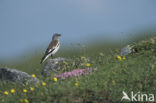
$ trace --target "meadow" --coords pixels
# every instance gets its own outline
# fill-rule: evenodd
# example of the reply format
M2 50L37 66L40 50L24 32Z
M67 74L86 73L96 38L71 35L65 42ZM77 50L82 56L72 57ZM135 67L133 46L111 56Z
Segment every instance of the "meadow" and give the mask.
M34 56L29 59L19 63L15 64L8 64L7 67L12 68L18 69L22 71L26 72L33 76L38 78L44 82L36 85L30 85L27 83L23 84L4 81L1 81L0 86L0 103L117 103L121 102L122 95L122 90L129 94L131 91L145 93L151 93L156 94L156 69L155 71L156 65L156 36L149 36L151 37L144 38L137 40L137 39L130 45L134 46L132 54L127 55L123 60L122 56L120 59L120 51L123 45L121 46L114 46L108 47L101 45L96 46L92 47L84 47L83 45L79 44L80 47L78 49L61 51L54 56L57 57L64 57L69 59L61 64L61 70L55 73L48 77L45 77L41 75L42 70L45 64L39 65L42 54ZM70 77L65 79L57 78L56 79L56 75L65 72L71 71L77 69L86 69L91 68L93 73L91 73L76 77ZM3 67L3 64L1 64L0 67ZM122 103L127 102L126 100Z

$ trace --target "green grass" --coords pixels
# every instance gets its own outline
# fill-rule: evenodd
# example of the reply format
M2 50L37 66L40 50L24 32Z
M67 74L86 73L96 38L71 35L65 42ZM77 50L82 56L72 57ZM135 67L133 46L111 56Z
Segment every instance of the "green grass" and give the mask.
M6 66L10 68L15 68L26 72L30 74L36 74L37 77L46 83L46 86L42 86L42 84L34 85L23 84L6 82L5 80L0 83L0 103L14 103L25 102L22 100L27 99L31 103L115 103L120 102L122 96L122 91L126 91L126 93L130 93L131 91L138 92L147 93L151 93L156 94L156 69L155 71L156 65L156 37L152 36L152 37L142 40L136 42L134 47L138 50L127 56L126 59L121 61L116 58L116 55L119 54L120 48L114 48L106 49L102 47L91 49L93 48L87 48L79 49L79 51L74 51L69 52L66 51L58 53L56 56L66 57L72 59L67 61L67 64L65 63L61 65L61 70L56 73L51 75L51 77L43 77L41 74L42 68L45 66L39 64L41 57L41 55L33 57L33 58L21 63L12 65ZM90 63L92 68L96 68L98 69L89 75L85 75L78 77L69 78L65 80L58 79L58 82L55 83L52 79L56 75L63 72L68 71L72 71L70 70L77 69L86 68L85 63ZM87 62L81 58L81 56L85 56L91 60ZM15 93L11 95L10 90L11 88L15 89ZM5 91L9 91L9 95L4 95L3 92ZM27 94L22 92L24 88L28 90ZM35 89L34 91L30 91L30 87L34 87ZM101 51L105 55L103 56L98 55ZM78 86L73 85L77 81Z

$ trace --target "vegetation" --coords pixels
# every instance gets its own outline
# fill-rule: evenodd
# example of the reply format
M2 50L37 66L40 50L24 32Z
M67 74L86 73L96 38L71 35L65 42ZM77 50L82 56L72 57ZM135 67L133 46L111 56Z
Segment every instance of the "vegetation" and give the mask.
M61 52L56 55L56 57L59 56L69 58L71 59L63 63L61 66L62 69L49 77L43 77L41 74L42 68L45 66L39 64L41 57L41 55L30 59L20 64L8 65L9 68L15 68L26 72L30 74L34 77L35 76L43 81L41 84L34 85L14 83L11 83L3 80L0 84L0 103L115 103L120 102L123 95L121 91L125 91L129 94L131 91L138 92L147 93L151 93L156 94L156 69L155 71L156 65L156 36L151 37L138 41L130 45L135 45L132 53L125 57L125 59L120 59L116 56L120 54L120 48L118 47L114 48L114 47L107 49L101 46L96 48L86 48L82 46L78 51L71 51ZM56 77L58 74L76 69L84 69L87 68L92 68L93 72L89 74L82 75L77 77L70 77L65 79L57 78Z

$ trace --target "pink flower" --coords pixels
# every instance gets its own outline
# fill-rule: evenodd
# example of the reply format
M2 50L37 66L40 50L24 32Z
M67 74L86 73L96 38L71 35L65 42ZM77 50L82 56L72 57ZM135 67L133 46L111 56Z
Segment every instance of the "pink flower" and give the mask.
M86 69L76 69L70 72L67 72L57 75L56 78L60 78L59 77L63 79L66 79L68 77L76 76L74 77L84 75L91 73L92 73L92 68L88 68Z

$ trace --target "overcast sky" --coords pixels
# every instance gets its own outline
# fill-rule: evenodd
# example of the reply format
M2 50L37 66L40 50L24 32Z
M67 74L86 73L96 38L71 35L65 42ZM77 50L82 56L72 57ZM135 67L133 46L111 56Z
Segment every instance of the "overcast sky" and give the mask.
M138 29L139 30L145 28L156 26L156 0L0 0L0 48L1 46L0 53L0 58L10 57L12 56L16 56L27 50L32 49L35 47L43 46L43 49L45 49L51 39L52 34L56 32L61 33L64 35L61 38L61 43L64 44L83 42L91 37L111 34L111 37L119 38L128 34L128 33ZM125 32L122 35L121 32Z

